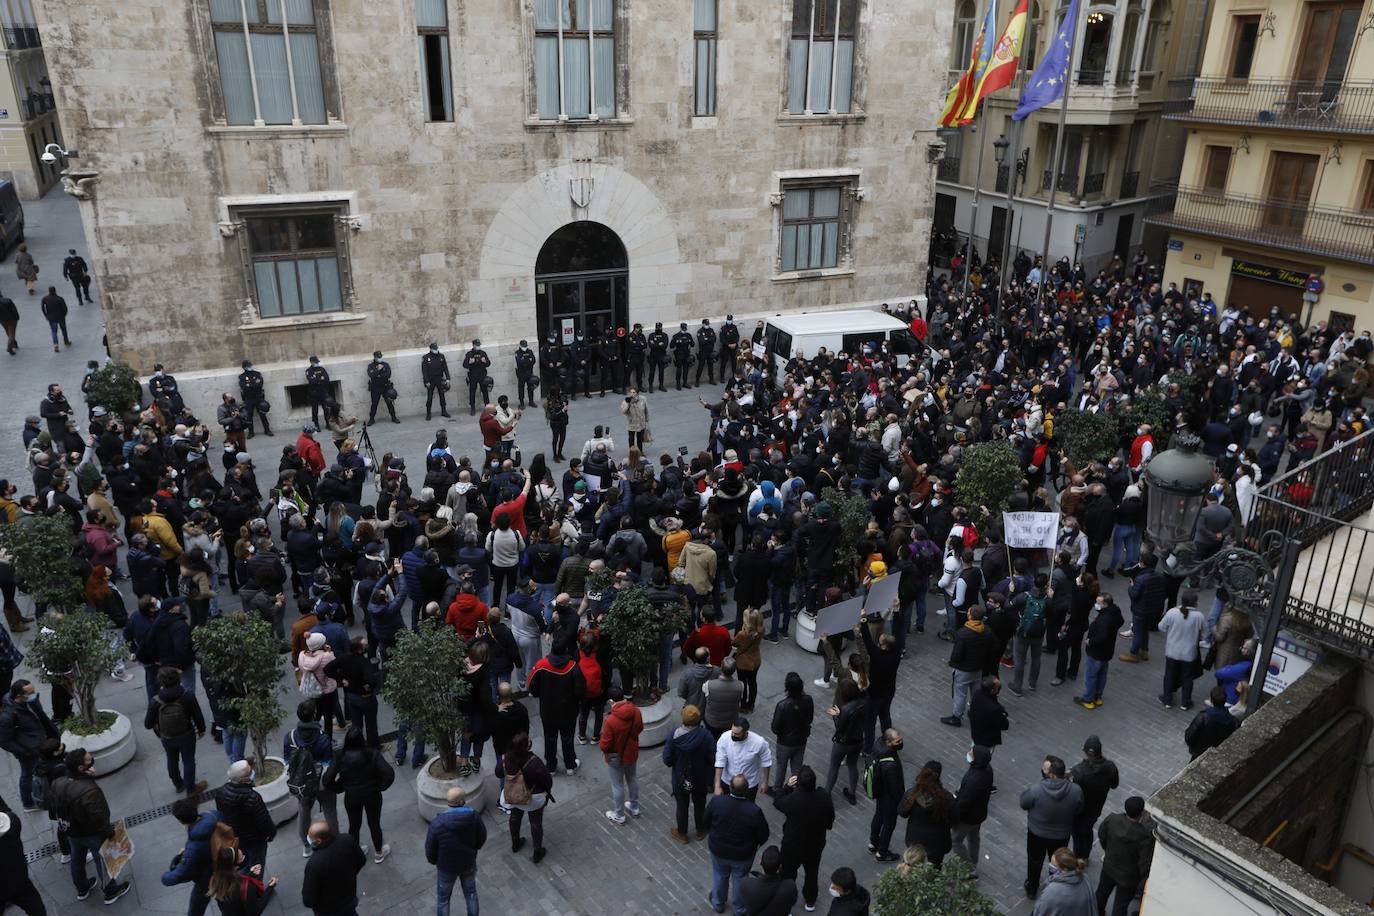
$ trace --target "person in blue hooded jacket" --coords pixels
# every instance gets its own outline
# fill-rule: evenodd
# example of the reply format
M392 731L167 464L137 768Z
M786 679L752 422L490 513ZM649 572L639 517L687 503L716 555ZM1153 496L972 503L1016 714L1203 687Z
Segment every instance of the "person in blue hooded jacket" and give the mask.
M211 841L221 816L214 810L199 812L197 800L191 798L181 798L172 805L172 815L187 829L187 838L184 847L172 859L168 870L161 875L161 884L169 887L190 882L192 886L187 912L189 916L200 916L206 912L209 903L208 884L213 868Z
M778 493L774 483L770 480L764 480L758 489L751 495L748 503L747 512L748 521L752 525L754 521L765 505L771 505L775 515L781 516L783 509L783 499Z
M461 883L468 915L475 916L478 912L478 896L476 882L476 855L487 839L487 832L480 814L467 805L465 791L455 786L447 791L448 808L439 814L430 822L425 841L425 858L437 868L437 913L441 916L448 916L451 896L455 883Z

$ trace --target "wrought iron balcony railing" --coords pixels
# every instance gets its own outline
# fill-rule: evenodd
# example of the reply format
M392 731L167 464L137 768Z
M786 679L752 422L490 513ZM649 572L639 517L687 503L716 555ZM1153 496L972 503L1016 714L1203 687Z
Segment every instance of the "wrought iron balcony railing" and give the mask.
M1172 210L1146 216L1150 221L1169 228L1196 231L1237 241L1270 245L1290 251L1332 257L1367 265L1374 265L1374 214L1342 209L1317 207L1304 203L1213 192L1191 187L1180 187Z
M1058 191L1073 194L1077 193L1078 183L1078 177L1076 173L1061 172L1058 181ZM1049 191L1051 184L1051 170L1045 169L1042 174L1041 191Z
M945 157L938 162L937 169L937 180L955 183L959 182L960 174L960 158L955 158Z
M1235 80L1222 77L1206 76L1194 79L1190 102L1173 110L1166 107L1165 116L1173 119L1214 123L1286 128L1311 131L1374 133L1374 81L1307 81L1280 79Z
M1140 173L1137 170L1123 173L1120 189L1120 198L1132 198L1136 196L1139 182Z

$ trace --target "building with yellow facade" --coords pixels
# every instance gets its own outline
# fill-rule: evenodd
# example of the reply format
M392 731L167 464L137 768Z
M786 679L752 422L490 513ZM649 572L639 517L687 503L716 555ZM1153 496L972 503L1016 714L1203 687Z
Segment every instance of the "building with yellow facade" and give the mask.
M0 69L0 179L12 180L20 197L27 200L41 198L59 179L60 165L43 163L41 156L48 143L63 144L55 101L31 0L0 0L0 21L3 37L0 55L5 64Z
M1187 103L1164 116L1187 127L1188 135L1177 196L1171 209L1151 216L1151 222L1169 233L1165 281L1202 287L1220 301L1235 304L1257 315L1275 307L1306 322L1325 320L1340 327L1374 327L1374 43L1374 9L1362 2L1301 2L1297 0L1216 0L1202 67Z

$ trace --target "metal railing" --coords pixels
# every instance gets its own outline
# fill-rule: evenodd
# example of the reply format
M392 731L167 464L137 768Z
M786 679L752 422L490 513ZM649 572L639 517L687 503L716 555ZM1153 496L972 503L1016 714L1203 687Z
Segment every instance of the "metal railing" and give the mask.
M1135 79L1136 71L1131 69L1123 69L1116 72L1115 83L1117 87L1128 87L1132 85Z
M1082 192L1084 196L1091 194L1100 194L1104 190L1106 174L1102 172L1096 173L1089 173L1085 176L1083 184Z
M1120 188L1120 198L1132 198L1136 196L1139 182L1140 174L1137 170L1123 173Z
M21 50L41 47L41 41L38 28L30 26L28 27L5 27L3 31L7 48L11 50Z
M1075 84L1079 86L1100 86L1104 84L1107 71L1104 69L1080 69L1076 75Z
M1076 173L1061 172L1058 181L1058 190L1065 193L1073 194L1077 193L1078 183L1078 177ZM1051 170L1045 169L1042 174L1041 191L1048 191L1051 186Z
M1307 81L1284 79L1230 79L1214 75L1194 79L1187 105L1165 110L1165 116L1188 121L1289 128L1304 130L1374 133L1374 81Z
M960 167L961 159L947 157L940 160L937 166L937 180L955 183L959 182L960 174Z
M1261 553L1269 563L1279 566L1286 543L1293 543L1301 550L1285 605L1282 625L1364 658L1374 657L1374 531L1354 523L1374 508L1374 429L1332 448L1264 485L1256 498L1253 514L1245 526L1243 546Z
M1264 244L1315 255L1332 256L1357 263L1374 265L1374 214L1344 209L1317 207L1305 203L1207 191L1197 188L1180 186L1172 212L1146 216L1152 221L1170 228L1198 231L1243 242Z

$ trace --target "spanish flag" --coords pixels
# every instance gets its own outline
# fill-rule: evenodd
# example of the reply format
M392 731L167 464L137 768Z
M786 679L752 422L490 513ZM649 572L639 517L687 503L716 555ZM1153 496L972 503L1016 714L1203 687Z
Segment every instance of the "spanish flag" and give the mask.
M1011 84L1016 74L1022 50L1028 15L1028 0L1020 0L992 54L989 62L983 71L972 102L968 107L967 118L971 120L980 101L992 93Z
M982 26L972 46L969 68L949 92L940 121L942 127L957 127L972 120L972 111L964 118L965 112L971 107L975 112L978 98L976 91L992 53L990 38L996 28L996 0L990 0Z

